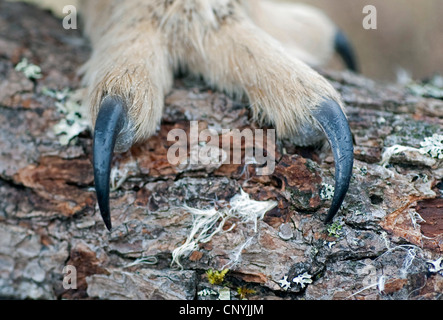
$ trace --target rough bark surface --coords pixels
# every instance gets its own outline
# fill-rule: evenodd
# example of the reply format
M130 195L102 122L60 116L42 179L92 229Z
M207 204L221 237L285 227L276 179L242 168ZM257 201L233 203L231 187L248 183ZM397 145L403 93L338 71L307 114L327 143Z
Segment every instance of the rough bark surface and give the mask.
M53 129L66 115L57 108L60 99L46 93L81 88L76 72L91 52L88 44L77 30L64 30L60 21L48 13L26 5L0 2L0 298L68 299L217 299L222 288L229 287L232 299L239 299L237 288L250 288L248 299L442 299L443 271L437 260L443 256L443 201L441 195L443 172L442 161L417 151L424 139L443 132L443 101L430 94L419 94L409 86L382 85L360 76L348 73L322 72L343 96L355 141L355 164L349 193L333 225L326 226L322 223L331 202L321 197L322 184L333 184L334 171L333 158L329 152L295 147L288 141L280 141L275 145L264 145L262 149L276 148L276 171L271 176L257 176L254 165L214 165L172 166L166 159L168 148L167 134L173 127L188 130L190 120L199 120L201 128L257 128L251 121L247 105L211 90L198 81L186 78L177 80L172 92L167 96L163 122L158 134L145 143L116 158L114 162L115 173L125 178L111 197L114 230L110 233L105 229L96 206L91 163L91 133L86 129L66 147ZM256 226L229 218L223 231L180 260L183 269L171 264L173 250L185 242L192 224L192 216L185 207L200 208L222 207L242 189L258 201L276 200L277 204ZM41 67L43 78L35 80L29 79L14 67L24 58ZM77 289L64 289L65 266L75 266L77 271ZM227 266L230 270L221 285L209 284L206 270L221 270ZM381 164L383 152L396 145L412 147L393 154L386 166ZM304 274L309 281L293 282ZM283 279L291 283L287 288L282 287ZM203 289L213 290L204 296Z

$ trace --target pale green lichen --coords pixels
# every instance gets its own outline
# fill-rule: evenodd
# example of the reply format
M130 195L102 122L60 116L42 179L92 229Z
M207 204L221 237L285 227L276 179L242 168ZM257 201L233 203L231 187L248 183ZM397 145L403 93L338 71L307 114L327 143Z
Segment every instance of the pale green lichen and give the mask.
M438 273L442 275L443 277L443 259L441 256L440 258L434 261L431 260L427 261L427 262L429 266L429 272L434 273Z
M443 135L437 134L435 134L431 137L427 137L421 144L420 152L423 154L426 154L436 159L443 159Z
M281 280L277 282L279 283L281 288L285 291L289 290L291 286L291 284L288 280L288 276L283 276L285 277Z
M42 71L40 67L34 64L30 63L27 59L28 58L24 58L16 65L15 69L16 71L21 72L29 79L41 79L42 77L41 71Z
M302 274L300 274L292 279L292 282L299 286L303 289L309 284L313 283L312 277L313 276L307 273L309 272L305 272ZM277 283L279 283L281 288L285 291L289 290L291 286L292 285L290 281L288 281L288 276L284 276L284 278Z
M324 245L328 247L330 249L332 249L333 246L337 244L337 243L336 241L332 241L328 242L329 241L324 241Z
M231 300L231 296L230 289L227 287L225 287L219 290L219 296L218 300L224 301L228 301Z
M428 97L439 99L443 99L443 76L437 75L432 78L427 83L423 83L411 82L407 85L407 87L411 93L417 96Z
M300 285L303 290L305 288L307 284L311 284L313 282L312 278L313 277L306 272L300 275L299 275L293 279L293 282L297 284L298 285Z
M215 291L214 290L205 288L205 289L202 290L197 293L198 296L203 297L214 295L212 296L215 296L219 294Z
M60 91L43 88L42 93L57 100L55 104L58 112L64 116L53 128L55 134L59 137L59 141L62 146L66 146L81 133L89 128L89 122L87 119L86 111L81 102L81 95L76 91L71 91L70 89L66 88Z
M394 145L386 149L383 154L381 164L386 167L389 163L392 156L402 153L408 152L417 153L424 155L433 159L442 160L443 158L443 134L433 134L432 136L424 138L424 141L420 142L421 148L416 148L407 146L399 145Z
M341 236L342 232L343 225L338 222L334 222L327 228L328 236L333 237L339 238Z
M48 88L44 87L42 89L42 94L57 100L58 101L63 101L67 99L70 95L72 91L68 88L64 88L63 90L52 90Z
M360 168L360 172L362 176L366 176L368 174L368 170L367 166L363 166Z
M330 200L333 198L335 190L334 186L324 183L322 183L322 188L320 194L320 198L323 200Z

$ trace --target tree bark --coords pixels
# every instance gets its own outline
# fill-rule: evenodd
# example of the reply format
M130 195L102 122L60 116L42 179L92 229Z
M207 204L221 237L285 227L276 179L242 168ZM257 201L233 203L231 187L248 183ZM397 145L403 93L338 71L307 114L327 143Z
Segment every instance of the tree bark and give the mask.
M189 121L199 121L200 128L229 129L259 128L251 119L247 103L233 100L222 93L212 91L198 80L187 77L177 79L172 91L166 98L163 122L157 135L126 153L115 157L113 168L120 186L110 195L114 230L109 233L104 226L96 204L91 163L91 131L82 129L66 146L54 128L65 120L68 112L62 108L70 101L66 89L77 92L81 87L77 71L90 55L90 47L78 30L64 30L61 22L48 13L27 5L0 1L0 298L64 299L216 299L222 287L229 287L232 299L240 299L236 289L247 286L255 292L249 292L248 299L441 299L443 290L443 265L437 265L443 254L443 202L441 194L443 173L442 160L420 152L424 139L443 133L443 102L441 96L425 90L418 92L417 88L430 88L421 82L410 85L381 84L361 76L345 72L321 71L342 95L355 141L355 164L350 188L344 204L333 225L326 226L322 223L331 202L320 195L324 184L333 185L334 170L333 159L329 151L310 148L295 148L289 140L261 146L263 150L276 149L276 168L271 176L257 176L255 164L174 166L167 161L168 147L167 135L171 128L189 130ZM234 217L227 219L224 230L180 259L182 269L172 263L172 252L187 240L193 221L189 208L223 210L242 189L256 201L276 201L276 206L255 224ZM15 68L25 58L42 69L41 79L30 79ZM220 271L226 267L230 270L221 284L211 284L205 271L212 269ZM66 287L67 265L75 268L76 289ZM381 165L385 152L395 145L409 147L392 153L388 163ZM291 283L286 288L283 279Z

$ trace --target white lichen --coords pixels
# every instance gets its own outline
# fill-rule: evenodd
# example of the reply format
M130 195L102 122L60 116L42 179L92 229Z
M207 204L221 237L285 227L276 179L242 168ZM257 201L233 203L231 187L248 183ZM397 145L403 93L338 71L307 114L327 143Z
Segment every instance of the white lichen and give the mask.
M279 283L281 288L285 291L289 290L291 286L291 284L288 280L288 276L283 276L285 277L281 280L277 282Z
M438 273L443 276L443 259L441 256L440 258L434 261L431 260L427 261L427 262L429 266L428 270L432 273Z
M303 290L305 288L307 284L311 284L313 282L312 278L313 277L306 272L300 275L299 275L292 280L292 281L298 285L300 285Z
M337 242L335 241L325 241L322 243L330 249L332 249L333 246L337 244Z
M198 296L203 297L214 295L212 296L215 296L219 294L215 291L214 290L205 288L205 289L202 290L197 293Z
M27 59L28 58L24 58L16 65L15 69L16 71L21 72L29 79L41 79L42 77L41 71L42 71L40 67L34 64L30 63Z

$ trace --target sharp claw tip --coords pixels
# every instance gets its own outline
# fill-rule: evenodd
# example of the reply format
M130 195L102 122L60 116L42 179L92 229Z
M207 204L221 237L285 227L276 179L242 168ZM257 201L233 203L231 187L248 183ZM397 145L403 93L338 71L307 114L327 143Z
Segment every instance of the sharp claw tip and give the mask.
M104 223L108 231L112 231L112 223L110 213L108 210L104 211L100 208L100 212L102 220Z
M109 223L105 223L106 227L109 232L112 232L112 224L111 223L107 224Z
M330 224L333 220L334 217L336 213L333 213L333 215L330 211L324 221L324 224Z
M316 114L316 118L323 129L333 150L336 170L335 177L335 191L331 207L324 221L326 225L331 222L339 210L347 192L352 174L353 160L354 162L352 136L347 120L340 106L335 101L329 100L323 103Z
M127 117L123 101L118 97L109 97L104 99L97 117L94 133L94 147L93 162L95 186L101 215L106 227L110 232L112 229L111 218L109 206L109 187L111 167L112 157L118 135L123 128Z

